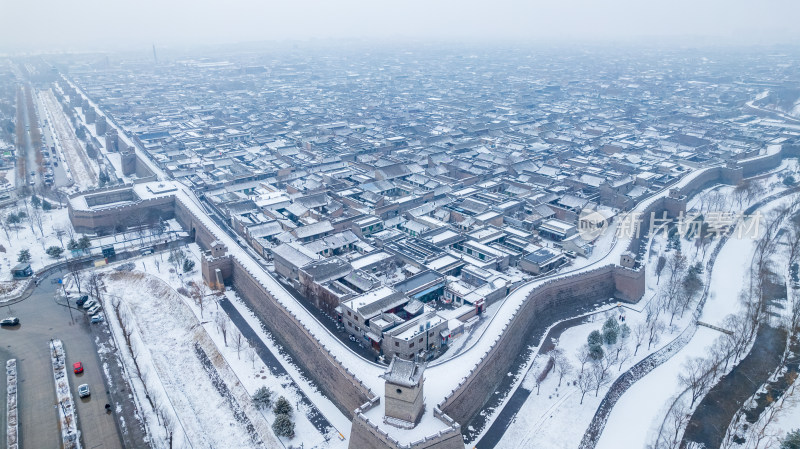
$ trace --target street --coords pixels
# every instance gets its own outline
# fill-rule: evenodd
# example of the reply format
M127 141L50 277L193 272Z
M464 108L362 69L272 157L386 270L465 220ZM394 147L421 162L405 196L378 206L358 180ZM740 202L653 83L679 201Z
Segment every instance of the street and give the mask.
M81 430L84 447L101 448L123 448L112 413L105 413L105 403L112 403L103 378L101 365L90 327L89 319L81 310L69 309L55 302L54 297L56 286L45 277L30 297L16 304L0 307L0 316L18 316L21 325L12 328L0 327L0 364L11 358L17 358L18 378L20 447L29 448L60 447L53 374L50 364L49 343L50 338L60 338L64 344L69 371L69 381L78 413L78 425ZM91 397L79 399L77 387L85 383L90 386ZM71 365L78 361L83 362L84 372L78 375L72 374ZM1 402L5 404L6 388L2 388ZM5 424L0 433L5 438Z

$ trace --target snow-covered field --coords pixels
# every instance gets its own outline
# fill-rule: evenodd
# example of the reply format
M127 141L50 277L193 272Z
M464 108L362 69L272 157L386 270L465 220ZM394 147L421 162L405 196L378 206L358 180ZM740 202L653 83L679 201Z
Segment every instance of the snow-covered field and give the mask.
M168 399L186 432L186 440L204 447L277 447L281 445L269 427L275 418L270 410L257 411L249 398L259 387L266 386L272 390L274 399L284 395L295 408L300 398L292 379L273 376L246 342L240 350L235 349L235 328L226 315L215 303L212 296L207 297L202 313L197 303L172 289L201 279L197 270L179 276L168 259L168 253L146 257L136 264L137 271L121 273L109 269L105 277L106 289L110 292L126 292L118 296L129 312L128 319L137 324L135 333L141 340L139 367L151 373L145 375L151 397L157 394ZM338 427L323 435L310 422L304 405L294 412L296 437L290 439L282 438L284 446L345 448L347 444L338 431L349 432L349 421L326 399L316 392L315 404L329 404L329 409L321 408L326 417ZM235 419L232 408L214 387L195 353L193 342L200 342L241 409L245 410L264 445L249 437L247 428ZM118 334L118 341L124 341L111 305L113 298L106 300L107 319ZM186 252L199 268L198 248L191 244L192 250ZM220 331L219 320L228 320L226 338ZM129 354L126 363L133 364ZM203 407L204 413L198 413L198 407ZM159 439L158 428L153 438ZM149 427L155 427L151 418Z
M57 261L45 253L46 249L51 246L58 246L63 248L69 240L66 229L71 229L67 208L41 211L43 236L37 225L31 226L30 218L26 218L22 223L14 225L8 231L8 235L0 231L0 241L3 245L0 249L0 261L4 268L0 277L1 281L12 281L11 269L17 264L19 252L24 249L29 250L31 257L31 266L34 272ZM21 204L15 209L5 209L1 219L5 220L9 212L15 213L26 210ZM61 229L65 233L62 237L63 245L53 229ZM30 217L32 206L29 205L27 215Z
M192 323L194 317L174 291L165 284L142 273L113 272L104 277L107 293L120 292L119 313L115 312L116 297L108 295L104 302L104 309L119 346L126 346L125 333L129 333L130 349L122 348L129 373L138 373L157 409L164 410L174 423L171 427L175 435L175 447L222 447L229 445L245 448L258 447L258 437L251 437L245 425L235 419L230 404L218 393L195 352L194 344L198 339L196 328ZM145 415L151 415L148 420L152 438L157 441L166 439L165 429L158 425L159 420L145 405Z

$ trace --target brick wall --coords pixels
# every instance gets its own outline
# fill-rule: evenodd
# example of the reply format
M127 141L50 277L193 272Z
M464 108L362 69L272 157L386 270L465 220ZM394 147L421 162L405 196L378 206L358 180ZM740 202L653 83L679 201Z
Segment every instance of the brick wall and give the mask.
M304 326L270 295L262 285L233 257L231 283L240 297L244 299L266 326L273 336L287 351L304 372L329 399L348 417L352 417L355 409L367 401L372 394L361 382L345 368L308 332Z
M464 449L464 444L459 425L438 409L434 408L434 416L441 420L448 427L432 435L427 436L419 440L408 443L400 443L367 418L364 413L379 405L379 398L375 397L354 411L355 415L352 421L351 433L348 448L355 449Z

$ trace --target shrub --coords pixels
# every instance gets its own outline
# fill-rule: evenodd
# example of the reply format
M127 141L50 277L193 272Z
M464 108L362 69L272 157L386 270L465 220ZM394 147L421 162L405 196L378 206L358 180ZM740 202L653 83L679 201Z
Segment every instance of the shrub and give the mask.
M292 407L288 400L285 397L281 396L276 402L274 406L273 411L276 415L291 415L293 411Z
M293 438L295 434L295 425L289 416L285 414L278 414L272 426L272 428L276 435L291 438Z
M62 254L64 250L61 247L57 246L51 246L47 248L46 252L51 258L55 259L59 258Z
M271 404L271 395L272 393L270 389L266 387L261 387L253 394L252 399L257 408L262 409L268 408Z
M24 249L19 252L17 261L21 263L25 263L30 262L31 258L31 255L28 249Z
M780 445L780 449L800 449L800 429L796 429L789 432L783 440Z

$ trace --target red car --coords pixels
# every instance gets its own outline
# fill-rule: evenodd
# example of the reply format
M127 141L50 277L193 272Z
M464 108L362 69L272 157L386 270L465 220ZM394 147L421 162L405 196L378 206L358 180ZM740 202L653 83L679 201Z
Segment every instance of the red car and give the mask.
M79 374L83 372L83 367L82 362L77 362L73 364L73 369L75 374Z

